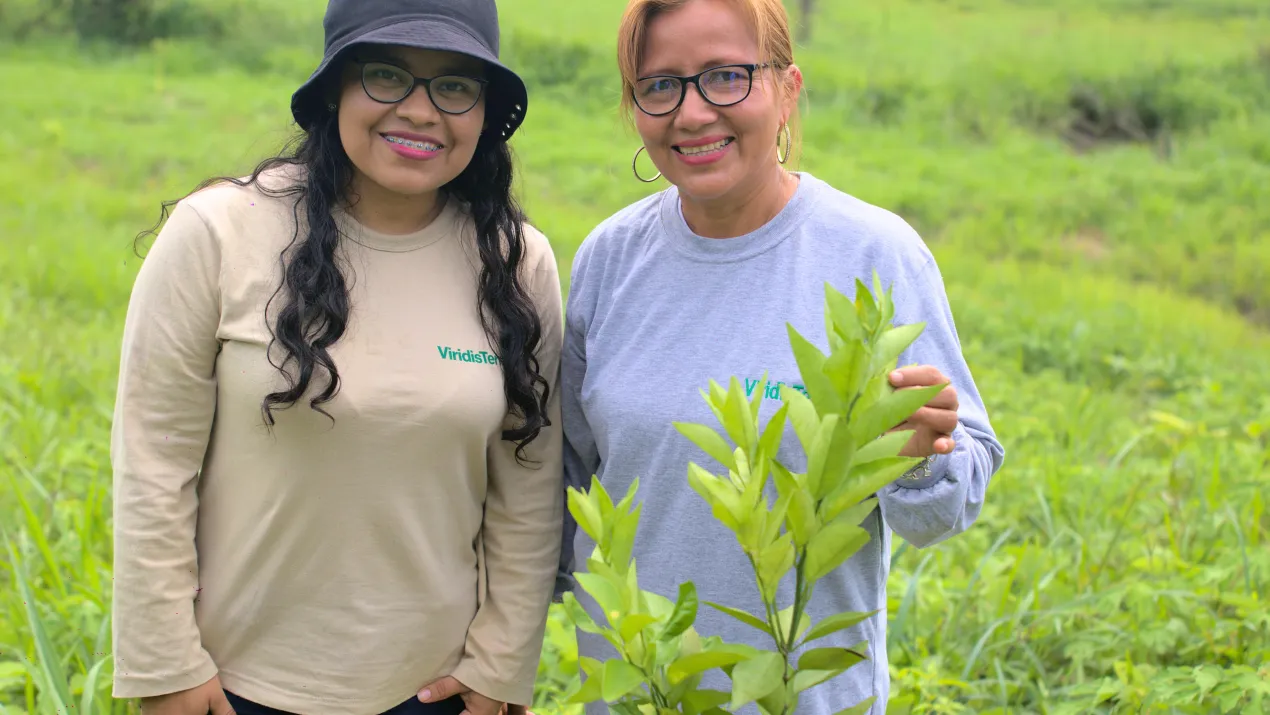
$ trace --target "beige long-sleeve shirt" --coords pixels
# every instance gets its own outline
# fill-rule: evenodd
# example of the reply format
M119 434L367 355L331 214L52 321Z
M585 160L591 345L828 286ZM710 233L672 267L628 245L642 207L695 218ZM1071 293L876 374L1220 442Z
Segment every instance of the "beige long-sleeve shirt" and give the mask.
M427 228L407 236L376 233L338 212L344 238L340 250L352 305L347 331L330 352L340 372L340 393L324 406L334 423L302 401L276 413L272 433L262 421L261 399L286 383L267 358L281 254L296 231L291 198L271 198L255 189L224 185L201 191L179 203L142 264L127 312L112 437L115 558L113 612L116 697L142 697L188 689L219 675L223 687L243 697L282 710L306 714L369 715L394 707L437 677L451 674L478 692L503 701L529 704L557 565L563 516L558 374L562 316L557 264L545 236L526 225L525 282L544 324L539 367L551 386L549 425L526 450L534 464L522 466L500 431L516 422L503 395L502 374L478 318L476 237L469 218L455 200Z

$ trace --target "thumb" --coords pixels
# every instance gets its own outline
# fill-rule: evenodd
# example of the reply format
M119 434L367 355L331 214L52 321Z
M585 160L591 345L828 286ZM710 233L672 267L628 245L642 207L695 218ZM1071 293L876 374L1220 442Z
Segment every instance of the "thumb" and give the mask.
M209 705L209 711L211 715L235 715L235 712L227 697L221 689L216 689L212 695Z
M451 676L446 676L425 686L418 694L418 698L425 703L433 703L442 701L459 694L470 692L468 688Z

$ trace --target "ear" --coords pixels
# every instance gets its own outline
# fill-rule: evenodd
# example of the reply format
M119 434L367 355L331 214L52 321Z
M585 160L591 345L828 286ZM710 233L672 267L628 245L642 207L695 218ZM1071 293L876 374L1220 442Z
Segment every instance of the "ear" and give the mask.
M788 89L790 99L796 104L804 85L804 79L800 68L795 64L791 64L786 71L786 85Z

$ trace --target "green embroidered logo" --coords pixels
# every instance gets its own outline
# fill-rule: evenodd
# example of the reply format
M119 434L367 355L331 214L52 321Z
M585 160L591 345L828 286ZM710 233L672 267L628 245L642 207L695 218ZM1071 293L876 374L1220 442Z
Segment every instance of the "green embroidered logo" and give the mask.
M440 357L444 360L449 360L459 362L498 365L498 357L486 351L478 351L466 350L460 351L449 347L437 346Z
M769 382L765 387L763 398L770 400L781 400L780 388L786 386L808 396L806 388L800 384L795 384L789 385L783 382ZM745 389L747 397L752 397L754 391L760 383L760 379L745 379Z

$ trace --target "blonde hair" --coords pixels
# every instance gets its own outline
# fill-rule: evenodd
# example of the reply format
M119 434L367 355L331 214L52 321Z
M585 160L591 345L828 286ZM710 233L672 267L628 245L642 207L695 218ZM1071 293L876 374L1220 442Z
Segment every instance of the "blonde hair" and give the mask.
M636 110L632 95L642 60L649 22L659 14L682 7L693 0L629 0L620 24L617 48L617 56L622 84L622 110L627 119L631 119ZM769 63L777 70L783 70L794 64L793 41L788 14L782 0L727 0L740 10L755 33L759 49L758 63ZM796 100L788 122L794 138L794 147L798 145L798 106Z

